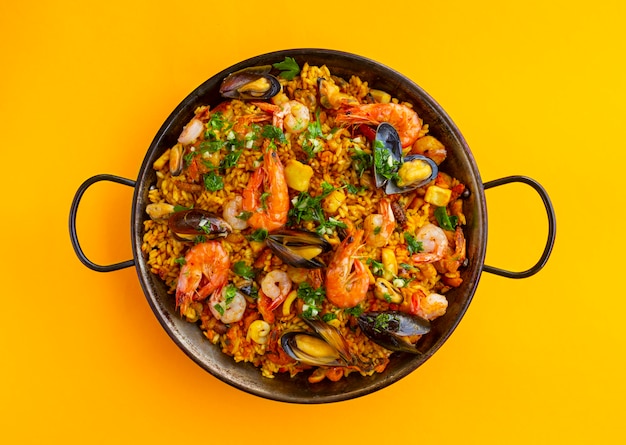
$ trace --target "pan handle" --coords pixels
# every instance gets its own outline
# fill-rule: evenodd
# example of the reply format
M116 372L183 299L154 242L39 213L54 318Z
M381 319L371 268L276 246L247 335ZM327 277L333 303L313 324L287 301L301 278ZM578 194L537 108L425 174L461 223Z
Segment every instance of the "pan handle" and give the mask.
M547 213L548 221L548 235L544 250L540 258L536 264L527 270L518 272L509 271L502 269L486 265L482 266L484 271L497 275L509 278L527 278L539 272L545 265L551 253L555 241L556 233L556 221L555 212L549 197L546 191L538 182L531 178L524 176L515 175L487 182L483 184L485 190L494 187L516 182L527 184L537 191L541 198Z
M100 174L87 179L78 189L75 195L71 206L69 218L69 228L71 241L76 254L81 262L90 269L100 272L108 272L123 269L134 265L134 260L129 260L122 262L109 265L99 265L89 260L81 249L77 234L76 225L76 219L79 203L85 191L93 184L100 181L108 181L126 185L131 187L135 187L136 182L128 179L113 175L107 174Z

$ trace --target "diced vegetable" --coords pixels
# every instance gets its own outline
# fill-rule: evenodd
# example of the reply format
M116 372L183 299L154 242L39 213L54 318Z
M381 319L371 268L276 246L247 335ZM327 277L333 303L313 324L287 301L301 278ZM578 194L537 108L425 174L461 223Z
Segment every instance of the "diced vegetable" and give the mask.
M343 202L345 201L346 197L342 189L337 189L332 192L323 200L322 207L327 213L334 214L336 213Z
M285 166L285 175L288 187L298 191L308 191L310 180L313 174L313 169L308 165L303 164L296 160L291 159Z
M451 189L445 189L435 185L431 185L426 191L425 195L424 200L429 203L439 207L445 207L449 203L451 196Z

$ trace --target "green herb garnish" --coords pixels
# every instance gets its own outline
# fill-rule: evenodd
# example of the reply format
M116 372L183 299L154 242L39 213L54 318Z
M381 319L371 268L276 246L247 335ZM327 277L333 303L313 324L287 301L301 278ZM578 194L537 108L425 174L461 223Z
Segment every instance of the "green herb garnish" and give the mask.
M204 180L205 188L209 191L214 191L223 190L224 186L223 178L212 171L204 176Z
M458 222L458 216L451 216L447 214L446 207L441 206L436 208L434 214L439 226L445 230L453 231L456 227Z
M389 180L397 180L398 176L397 172L400 165L400 161L394 159L389 151L387 150L382 142L377 140L374 144L374 162L377 174Z
M322 287L315 289L309 284L303 281L300 285L297 291L297 297L304 301L302 316L309 319L315 318L319 313L321 309L321 305L325 298L326 297L324 288Z
M350 315L357 317L363 313L363 309L361 306L357 305L357 306L350 308L348 308L344 309L344 312Z
M284 143L286 141L286 137L281 129L275 126L271 125L264 125L261 130L261 136L262 136L268 139L274 140L280 143Z
M289 57L285 57L284 61L273 64L273 67L281 71L279 76L287 80L292 80L296 75L300 73L300 68L297 62L293 58Z
M220 164L220 168L224 169L236 166L239 159L242 153L242 151L240 150L236 150L231 152L227 154L221 162Z
M267 237L269 232L265 229L256 229L252 234L251 233L248 237L249 240L252 241L260 242L264 241Z
M407 246L409 254L413 254L421 252L423 249L422 242L418 241L414 238L414 236L407 232L404 232L404 238L407 244Z
M364 172L372 167L373 163L373 159L372 155L359 148L354 148L351 157L353 166L358 176L361 177Z
M246 221L251 217L253 213L248 211L243 211L237 215L235 217L241 220Z
M370 258L369 257L366 261L367 265L371 267L372 274L380 276L382 276L384 272L384 265L380 262L377 261Z
M233 271L238 275L248 279L251 279L255 277L255 273L253 268L245 263L244 261L239 261L235 263L233 267Z

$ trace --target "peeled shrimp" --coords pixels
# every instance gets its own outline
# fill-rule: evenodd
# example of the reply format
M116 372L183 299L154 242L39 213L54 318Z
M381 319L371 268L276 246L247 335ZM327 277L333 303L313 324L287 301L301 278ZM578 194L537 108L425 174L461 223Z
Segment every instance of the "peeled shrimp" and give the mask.
M242 320L246 307L246 300L242 293L232 286L226 286L213 293L209 299L209 309L215 318L225 324L233 323Z
M448 306L448 302L446 298L442 295L437 293L432 293L422 298L421 297L419 308L417 311L418 315L428 320L432 320L436 318L444 315L446 311Z
M197 118L193 118L183 129L178 139L178 142L184 145L192 143L201 135L204 128L204 124L201 120Z
M443 229L431 223L427 223L418 230L415 235L415 239L422 243L422 251L417 253L412 256L412 259L416 262L428 263L438 261L443 258L444 255L448 246L448 240Z
M181 267L176 290L176 305L180 310L181 314L185 314L193 301L201 301L217 290L221 289L227 283L230 267L230 257L220 241L210 241L194 245L185 256L185 264Z
M281 304L287 297L292 287L292 281L286 272L277 269L271 271L265 276L261 282L261 289L264 295L270 298L272 301L268 307L269 311L273 310Z
M243 210L243 199L241 195L236 195L235 197L225 203L223 209L223 217L226 222L235 230L243 230L248 227L247 220L241 217Z
M387 199L382 199L379 203L379 214L371 214L366 217L363 225L365 232L365 240L366 244L375 247L384 247L388 242L396 226L394 214L391 206L391 202Z
M407 147L413 144L417 139L420 133L422 126L422 122L418 115L413 109L401 104L391 103L376 103L372 104L364 104L348 107L340 110L335 119L336 124L373 124L377 125L383 122L387 122L393 126L397 131L399 135L402 147Z

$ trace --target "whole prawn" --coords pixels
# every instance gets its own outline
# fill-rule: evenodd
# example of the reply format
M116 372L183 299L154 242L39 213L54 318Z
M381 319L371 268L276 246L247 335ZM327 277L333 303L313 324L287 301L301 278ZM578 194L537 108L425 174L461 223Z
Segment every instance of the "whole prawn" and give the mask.
M286 223L290 204L286 179L283 166L277 153L269 147L267 139L264 144L265 150L262 164L252 175L248 185L242 194L243 199L242 204L243 210L252 214L248 220L248 225L256 230L262 228L270 231L280 228Z
M341 308L350 308L355 306L365 299L369 284L369 277L364 265L356 256L357 251L361 247L364 231L362 230L358 230L348 235L338 247L334 254L327 268L325 281L326 289L326 296L331 303Z
M364 104L346 107L339 110L335 118L335 123L348 125L361 124L373 124L377 125L383 122L387 122L392 125L397 130L403 148L410 146L418 139L422 126L422 122L417 113L409 106L393 103L384 103Z
M199 301L203 300L216 291L220 290L227 283L230 267L230 257L220 241L210 241L194 245L185 256L185 264L181 267L176 290L176 305L184 315L193 301Z

